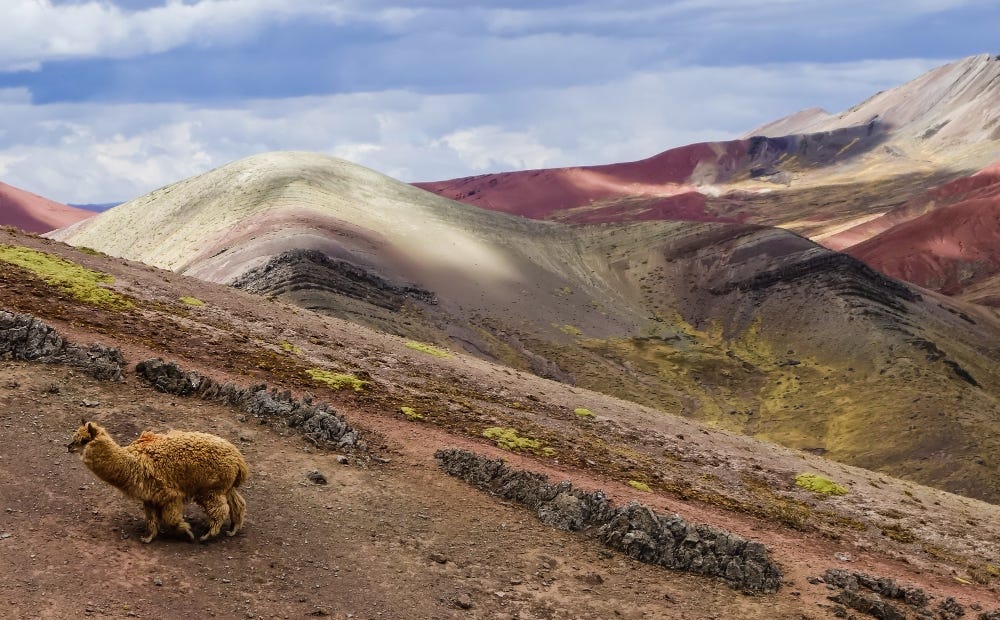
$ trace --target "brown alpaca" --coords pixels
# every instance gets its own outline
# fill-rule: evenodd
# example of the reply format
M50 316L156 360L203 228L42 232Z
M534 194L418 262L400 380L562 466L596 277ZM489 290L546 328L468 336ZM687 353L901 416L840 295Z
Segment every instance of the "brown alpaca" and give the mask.
M220 437L198 432L171 431L166 434L143 432L136 441L125 447L119 446L103 428L91 422L83 421L67 447L70 452L82 451L82 461L95 475L120 490L127 496L143 502L148 534L140 540L148 544L157 535L161 524L185 534L194 542L194 536L189 525L183 518L184 503L194 502L201 506L209 517L210 529L200 540L205 540L218 534L228 518L232 521L228 536L234 536L242 527L246 505L244 499L236 490L249 476L247 464L237 448Z

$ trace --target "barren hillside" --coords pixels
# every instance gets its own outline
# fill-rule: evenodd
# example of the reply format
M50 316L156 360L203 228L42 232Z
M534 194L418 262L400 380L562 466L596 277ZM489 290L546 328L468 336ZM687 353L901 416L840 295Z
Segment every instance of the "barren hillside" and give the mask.
M7 616L159 617L169 615L263 616L544 618L669 617L826 618L879 606L910 618L925 613L974 616L1000 606L996 588L997 507L709 427L633 403L490 363L452 350L445 355L350 323L211 283L9 231L0 240L7 252L0 262L0 308L44 319L71 343L119 346L126 361L120 382L89 378L90 356L61 354L0 365L0 433L7 448L0 456L1 586L0 610ZM215 432L239 444L252 465L247 526L238 537L196 546L167 536L147 547L137 541L142 510L96 479L63 447L82 416L96 420L125 442L144 429L186 428ZM492 496L444 473L434 461L435 450L455 447L504 458L509 465L587 490L603 489L617 507L635 499L655 510L759 542L784 574L778 593L746 597L723 580L645 564L643 546L624 553L602 545L599 532L565 532L543 524L532 510ZM132 370L135 361L160 356L209 377L255 390L257 414L201 391L178 397L155 390ZM360 435L361 443L351 450L311 439L310 430L281 415L284 391L331 404ZM28 332L0 329L5 356L29 355ZM802 473L813 473L844 488L844 495L815 493L795 483ZM490 428L506 428L528 442L505 443L487 437ZM39 270L54 259L77 278L68 281ZM38 252L33 267L20 266L9 248ZM354 377L361 384L317 381L337 375ZM639 522L619 525L637 541ZM202 514L190 512L196 530L205 527Z

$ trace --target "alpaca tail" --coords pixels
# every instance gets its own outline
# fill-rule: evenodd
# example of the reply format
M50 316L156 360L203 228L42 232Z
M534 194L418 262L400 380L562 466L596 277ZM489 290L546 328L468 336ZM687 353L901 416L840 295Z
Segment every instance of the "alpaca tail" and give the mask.
M249 470L245 462L241 458L237 464L237 471L232 487L236 488L242 485L246 481L249 476Z
M235 535L242 527L246 508L246 503L243 497L236 489L244 483L249 476L249 470L244 460L242 458L237 461L237 472L231 487L227 492L226 497L229 508L230 518L232 527L227 534L231 536Z
M231 529L226 533L230 536L234 536L242 527L246 508L246 502L239 492L233 487L227 492L226 497L229 508L231 523Z

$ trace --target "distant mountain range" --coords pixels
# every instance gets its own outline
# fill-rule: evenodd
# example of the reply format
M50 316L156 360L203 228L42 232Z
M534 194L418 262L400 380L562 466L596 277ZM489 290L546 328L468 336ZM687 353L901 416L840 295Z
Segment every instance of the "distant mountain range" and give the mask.
M123 203L120 202L112 202L110 203L75 204L71 203L69 206L85 210L96 212L103 212Z
M997 260L989 240L1000 238L1000 208L995 195L979 188L975 206L956 207L912 223L884 238L868 239L887 232L890 227L965 195L966 188L996 181L996 164L1000 159L1000 56L979 55L940 67L904 85L880 93L836 116L814 107L755 129L739 140L683 146L637 162L480 175L415 185L443 196L488 209L534 218L577 223L670 220L758 223L792 230L839 251L868 240L867 245L851 253L902 279L955 296L976 285L973 297L978 303L997 303L997 296L978 287L997 274ZM954 239L942 238L939 223L960 212L963 223L952 224ZM906 248L906 258L897 255L908 239L926 239ZM975 226L977 242L968 237L969 226Z

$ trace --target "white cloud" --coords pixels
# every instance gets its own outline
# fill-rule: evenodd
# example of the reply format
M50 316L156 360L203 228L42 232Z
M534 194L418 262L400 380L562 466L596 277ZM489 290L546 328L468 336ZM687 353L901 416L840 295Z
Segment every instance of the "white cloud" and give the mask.
M675 146L701 141L736 137L758 125L806 107L822 105L834 112L863 100L876 91L904 82L940 62L931 59L829 64L793 64L752 67L661 67L598 84L507 93L434 95L397 91L248 101L237 107L212 107L189 104L31 104L22 93L0 103L0 117L5 118L0 135L0 173L3 181L63 202L104 202L127 199L241 157L270 150L309 150L334 154L406 181L431 180L521 168L609 163L643 158Z
M527 132L519 131L508 131L496 126L484 125L459 130L448 134L431 144L432 149L444 147L454 152L467 169L478 172L500 169L521 169L546 167L564 158L563 153L557 149L541 144L536 137Z
M55 4L50 0L3 0L4 33L0 40L0 69L9 71L37 67L44 61L86 57L125 57L162 52L190 43L208 44L251 37L266 24L297 16L310 16L337 22L346 17L342 2L323 2L319 0L204 0L194 3L170 0L164 5L133 12L125 11L106 1L89 0L67 4Z

